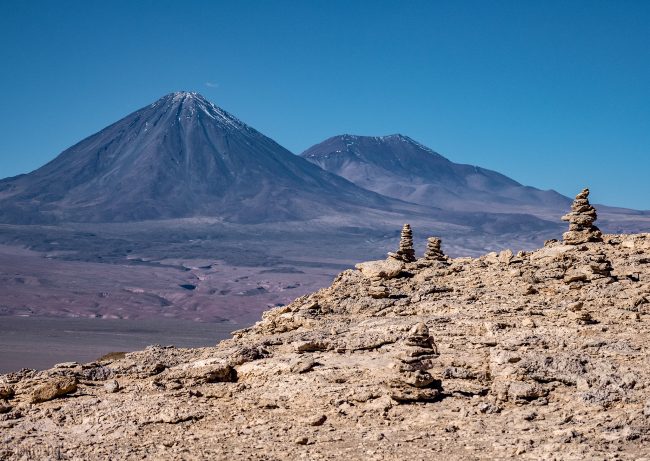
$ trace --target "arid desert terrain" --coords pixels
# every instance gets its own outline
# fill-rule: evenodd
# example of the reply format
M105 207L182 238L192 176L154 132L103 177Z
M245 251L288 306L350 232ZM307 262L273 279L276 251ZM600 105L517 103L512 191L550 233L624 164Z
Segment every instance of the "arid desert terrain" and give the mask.
M439 238L429 238L425 255L414 254L411 228L404 226L398 246L388 258L362 263L340 273L330 286L264 313L261 320L212 347L183 349L171 346L155 346L125 354L113 354L88 363L66 362L44 371L24 370L0 376L2 457L21 460L42 454L68 459L344 459L426 459L438 455L450 459L644 459L650 456L649 332L650 310L650 234L604 234L593 225L596 214L583 191L566 217L570 230L535 251L502 250L477 257L449 258Z

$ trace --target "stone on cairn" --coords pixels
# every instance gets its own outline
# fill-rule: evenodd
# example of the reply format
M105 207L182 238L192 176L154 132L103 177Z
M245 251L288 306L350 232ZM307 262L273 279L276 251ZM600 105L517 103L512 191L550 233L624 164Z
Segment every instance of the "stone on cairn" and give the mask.
M390 292L388 288L379 280L373 280L368 288L368 292L371 297L377 299L387 298L390 296Z
M401 233L401 235L398 252L394 253L388 253L388 257L395 259L406 262L413 262L416 260L415 256L415 252L413 246L413 241L412 232L411 228L409 224L404 224Z
M433 378L427 370L433 368L433 360L439 356L437 347L425 323L419 323L413 326L399 348L394 365L398 371L398 376L393 379L390 384L391 397L398 401L407 401L435 400L440 394L440 381Z
M427 246L425 251L424 258L427 261L447 261L448 257L442 252L441 247L441 239L437 237L429 237L427 241Z
M563 234L563 239L565 244L574 245L590 242L598 242L602 241L602 232L593 224L597 218L596 210L588 201L589 189L585 189L577 195L571 207L571 212L563 216L561 219L569 222L569 231Z

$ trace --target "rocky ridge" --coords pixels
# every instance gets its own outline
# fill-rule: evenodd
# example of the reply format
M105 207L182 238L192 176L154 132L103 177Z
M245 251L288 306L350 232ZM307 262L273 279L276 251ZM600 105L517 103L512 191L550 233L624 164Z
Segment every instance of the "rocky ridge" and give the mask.
M650 457L650 234L606 235L577 244L553 241L533 252L505 250L475 258L432 258L440 243L431 239L427 257L408 262L391 258L363 263L340 274L329 287L265 313L259 322L214 347L197 349L152 346L142 351L107 356L88 364L64 363L45 371L25 370L0 376L0 459L27 459L48 449L66 459L349 459L428 459L442 455L449 459L641 459Z

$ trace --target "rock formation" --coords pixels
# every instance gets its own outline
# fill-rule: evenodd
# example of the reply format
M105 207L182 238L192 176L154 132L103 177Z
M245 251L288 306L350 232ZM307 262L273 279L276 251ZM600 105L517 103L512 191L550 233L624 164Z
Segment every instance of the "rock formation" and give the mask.
M574 246L550 241L537 251L493 253L476 258L450 258L447 265L410 263L393 259L364 263L341 273L330 286L265 313L259 323L233 333L233 338L212 347L192 349L152 346L140 351L106 356L90 363L67 362L45 371L24 370L0 376L0 459L208 459L431 459L650 459L650 339L650 234L603 235L602 240ZM578 202L575 212L595 215Z
M585 189L577 195L571 207L571 212L563 216L561 219L569 222L569 231L563 234L563 239L565 244L575 245L590 242L598 242L602 241L602 232L593 224L597 218L597 213L595 208L588 201L589 189Z
M412 232L411 228L409 224L404 224L401 233L398 252L394 253L389 253L388 256L394 259L406 262L413 262L416 260L415 256L415 252L413 246L413 239Z
M424 258L427 261L447 261L448 257L442 252L441 247L441 239L437 237L429 237L427 240L427 246L425 251Z
M391 258L384 260L371 261L360 263L355 266L369 281L368 292L370 296L376 299L387 298L391 294L388 288L383 281L393 278L398 277L402 270L404 265L401 261Z

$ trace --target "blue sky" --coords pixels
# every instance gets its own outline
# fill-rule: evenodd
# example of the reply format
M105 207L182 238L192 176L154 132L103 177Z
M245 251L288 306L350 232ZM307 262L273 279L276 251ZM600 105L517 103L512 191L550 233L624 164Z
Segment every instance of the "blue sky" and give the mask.
M4 91L0 112L0 177L28 172L46 163L67 147L167 93L179 90L197 91L294 152L298 153L332 135L347 133L367 135L406 134L457 162L475 164L502 172L523 183L572 195L588 184L595 202L650 210L650 2L644 1L353 1L166 1L108 2L68 0L64 2L0 2L0 83Z

